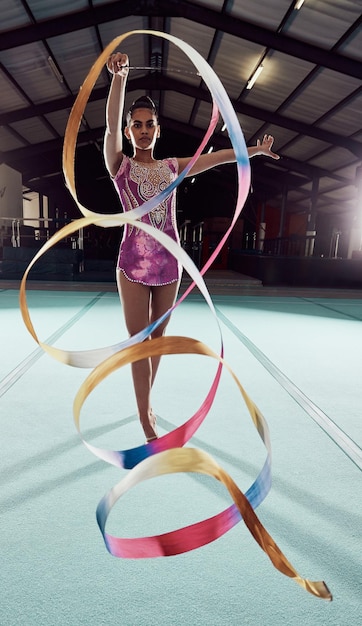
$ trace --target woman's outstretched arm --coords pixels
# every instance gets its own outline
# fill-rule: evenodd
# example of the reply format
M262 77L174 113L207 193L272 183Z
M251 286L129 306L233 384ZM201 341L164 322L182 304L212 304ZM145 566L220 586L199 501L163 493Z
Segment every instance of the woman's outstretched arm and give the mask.
M235 154L233 149L225 149L201 155L188 174L188 176L192 176L213 168L222 164L231 163L236 162ZM273 152L272 149L274 138L270 135L265 135L262 141L258 140L256 145L247 148L249 158L259 155L263 155L275 159L280 159L279 155ZM179 167L179 172L182 172L183 170L189 162L191 157L187 157L178 159Z

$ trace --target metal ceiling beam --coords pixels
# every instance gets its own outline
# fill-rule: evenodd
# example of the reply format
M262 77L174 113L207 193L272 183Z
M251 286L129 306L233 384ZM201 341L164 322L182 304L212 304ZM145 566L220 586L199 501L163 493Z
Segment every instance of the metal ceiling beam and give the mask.
M23 172L26 180L39 175L41 168L46 168L46 172L42 171L42 175L61 171L61 157L63 145L63 139L52 140L16 149L8 152L0 152L0 163L5 162L10 166ZM318 167L289 158L283 158L278 161L273 161L273 165L277 168L283 170L287 173L291 171L297 172L311 179L315 177L327 177L337 181L342 186L354 185L354 181ZM202 130L174 120L164 118L162 122L165 129L193 137L199 141L205 135ZM98 141L102 141L104 133L104 127L80 132L78 139L78 146ZM230 145L228 138L219 134L215 139L215 144L219 149ZM45 154L49 155L44 160L43 158ZM41 163L36 159L39 155Z
M5 113L0 114L0 126L5 126L16 122L35 117L41 117L56 111L70 111L75 101L75 95L67 96L54 100L48 101L35 105L28 106L24 108L12 110ZM109 90L109 86L99 88L93 91L89 99L90 102L106 98Z
M288 129L302 135L312 137L331 145L338 146L350 151L359 158L362 158L362 143L315 126L257 107L241 102L234 101L233 106L238 113L246 115L255 119ZM143 87L147 89L147 82L154 83L155 79L159 84L159 89L168 89L204 101L210 101L210 97L209 92L201 88L195 87L178 80L163 76L151 77L147 76L142 79Z
M190 2L186 0L122 0L122 2L113 2L40 22L33 25L22 27L1 33L0 50L4 50L65 34L132 15L149 16L179 17L188 19L235 36L284 53L362 80L362 66L359 61L344 56L287 36L251 23Z
M12 110L5 113L0 113L0 126L5 126L26 119L43 116L56 111L68 110L70 112L74 104L76 95L70 95L54 100L48 101L19 109ZM150 75L129 80L128 79L127 90L131 92L141 89L149 89L152 82ZM92 91L89 98L89 102L93 102L106 99L109 92L109 85L97 88Z
M338 146L350 151L359 158L362 158L362 143L355 140L282 115L241 102L234 102L233 104L237 112L270 124L291 130L297 133L314 138L334 146ZM128 81L128 92L140 89L150 89L171 90L204 101L210 101L209 92L202 88L192 86L181 81L164 76L152 74ZM56 110L71 109L74 103L74 97L67 97L57 100L1 114L0 119L0 125L6 126L17 121L32 117L43 116ZM103 87L93 91L90 97L90 101L94 101L107 98L108 87Z

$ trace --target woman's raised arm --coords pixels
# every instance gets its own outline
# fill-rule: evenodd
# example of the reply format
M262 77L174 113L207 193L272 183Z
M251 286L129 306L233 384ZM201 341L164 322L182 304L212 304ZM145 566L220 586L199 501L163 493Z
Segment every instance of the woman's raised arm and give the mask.
M106 129L104 139L104 157L106 166L111 176L115 176L122 161L123 155L123 136L122 123L127 79L129 70L128 69L129 62L127 54L115 53L110 56L107 63L107 68L113 75L106 105Z

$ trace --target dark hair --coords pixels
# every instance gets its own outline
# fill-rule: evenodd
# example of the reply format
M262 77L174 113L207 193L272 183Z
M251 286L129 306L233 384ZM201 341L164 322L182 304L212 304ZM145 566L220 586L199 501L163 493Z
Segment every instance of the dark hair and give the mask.
M158 120L158 115L156 105L150 97L146 96L141 96L133 102L127 114L126 119L127 125L131 124L130 123L133 111L140 108L149 109L156 117Z

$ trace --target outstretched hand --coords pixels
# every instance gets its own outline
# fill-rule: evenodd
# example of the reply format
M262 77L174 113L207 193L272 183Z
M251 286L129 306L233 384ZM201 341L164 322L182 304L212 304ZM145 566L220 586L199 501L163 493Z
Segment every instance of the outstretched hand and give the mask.
M107 69L113 74L117 74L124 77L127 77L129 70L129 59L127 54L123 54L119 52L116 53L111 55L110 56L107 61Z
M273 145L274 141L274 137L270 135L264 135L264 136L262 140L263 141L257 140L257 144L258 154L262 155L276 159L276 160L280 158L280 156L272 151L271 149Z

